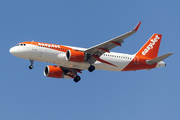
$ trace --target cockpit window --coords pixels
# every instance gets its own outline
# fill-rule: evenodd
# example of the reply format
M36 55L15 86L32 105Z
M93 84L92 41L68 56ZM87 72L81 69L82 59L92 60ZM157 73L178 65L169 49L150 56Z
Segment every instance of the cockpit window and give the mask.
M16 46L26 46L26 44L19 44Z

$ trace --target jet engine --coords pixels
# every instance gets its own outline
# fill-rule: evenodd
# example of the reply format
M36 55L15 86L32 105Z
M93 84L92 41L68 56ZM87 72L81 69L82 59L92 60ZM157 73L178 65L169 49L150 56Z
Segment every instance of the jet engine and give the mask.
M75 50L68 50L66 53L66 60L74 62L84 62L87 58L84 52L79 51Z
M46 77L59 78L64 78L64 73L62 69L58 66L46 66L44 70L44 74Z

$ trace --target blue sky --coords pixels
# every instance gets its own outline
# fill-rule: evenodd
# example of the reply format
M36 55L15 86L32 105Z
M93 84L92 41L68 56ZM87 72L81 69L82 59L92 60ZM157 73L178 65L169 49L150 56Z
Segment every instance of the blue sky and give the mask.
M1 63L1 67L0 72L1 76L0 83L0 120L10 120L14 119L23 120L37 120L41 119L46 120L57 120L62 119L67 120L78 119L88 120L97 119L110 120L108 119L117 120L121 119L132 120L170 120L168 119L176 120L180 119L180 97L179 57L179 46L180 42L179 38L180 18L179 12L180 10L179 6L180 2L177 0L166 1L156 0L147 1L141 0L132 1L108 0L93 0L89 1L79 0L74 1L72 0L50 0L52 1L44 0L0 0L0 17ZM77 84L72 80L47 78L43 74L43 70L46 65L50 65L50 63L35 62L33 71L28 69L30 62L13 56L9 53L9 49L20 42L33 40L41 42L75 46L88 48L120 35L132 29L140 21L142 21L139 31L125 40L122 47L117 47L111 51L133 54L138 51L141 47L149 38L153 33L159 33L163 35L159 52L159 56L171 51L175 54L165 60L168 66L161 68L153 69L149 71L145 70L132 72L116 72L97 70L91 73L85 70L81 76L82 80Z

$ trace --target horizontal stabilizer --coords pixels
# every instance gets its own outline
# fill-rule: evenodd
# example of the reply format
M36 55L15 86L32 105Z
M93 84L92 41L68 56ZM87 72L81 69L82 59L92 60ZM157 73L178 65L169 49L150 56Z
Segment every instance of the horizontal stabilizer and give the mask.
M166 54L165 54L161 56L155 58L151 60L146 61L148 62L146 63L151 64L157 63L165 59L173 54L174 53L168 53Z

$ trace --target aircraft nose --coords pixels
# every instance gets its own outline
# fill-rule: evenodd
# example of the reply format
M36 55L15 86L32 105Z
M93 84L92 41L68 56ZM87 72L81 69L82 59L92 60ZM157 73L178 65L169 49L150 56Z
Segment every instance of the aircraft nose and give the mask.
M9 51L12 55L14 53L14 49L12 48L11 47Z
M13 49L11 47L9 51L12 55L13 52Z
M9 52L13 55L16 56L18 52L18 49L14 48L16 47L11 47L13 48L10 48Z

